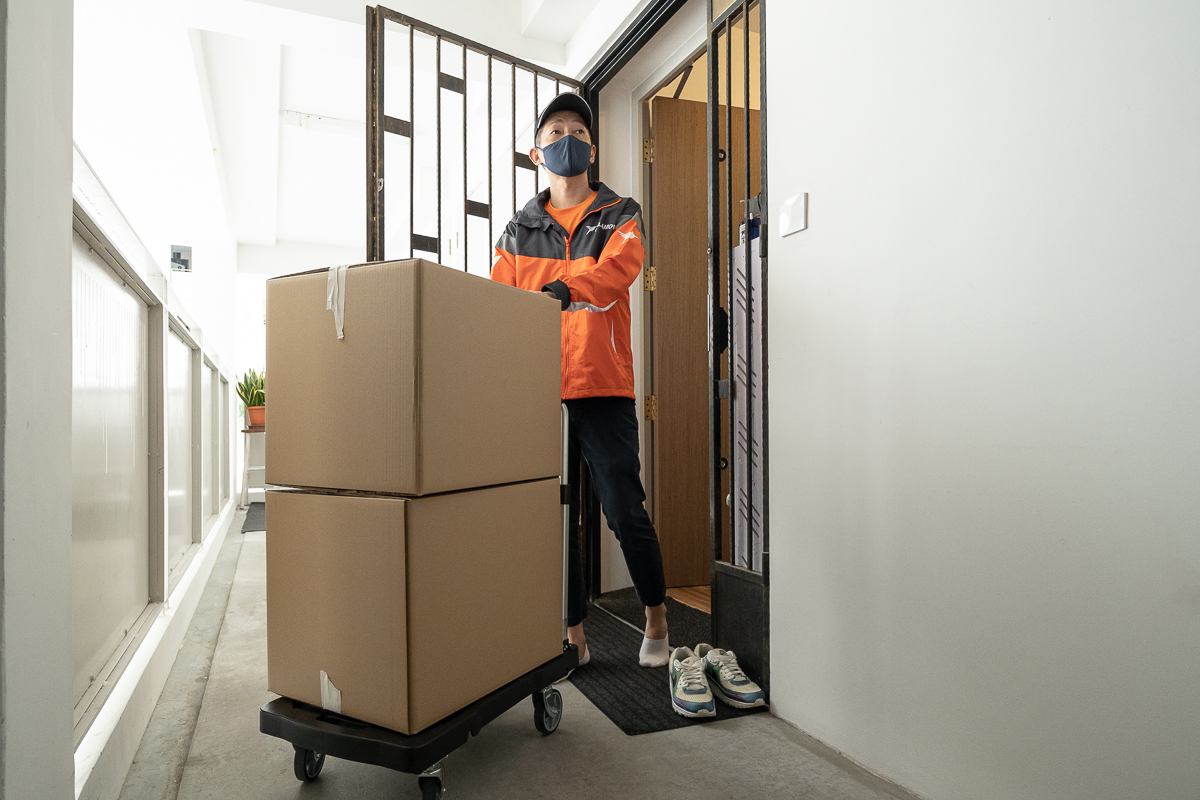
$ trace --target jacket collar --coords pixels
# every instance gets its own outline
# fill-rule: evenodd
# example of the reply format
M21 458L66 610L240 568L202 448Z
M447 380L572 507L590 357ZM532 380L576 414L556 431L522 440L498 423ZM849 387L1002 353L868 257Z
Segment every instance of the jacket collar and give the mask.
M516 217L516 222L523 226L545 230L555 224L552 216L544 209L549 199L550 191L548 187L530 200ZM598 194L584 216L617 202L622 198L601 182L590 182L589 187Z

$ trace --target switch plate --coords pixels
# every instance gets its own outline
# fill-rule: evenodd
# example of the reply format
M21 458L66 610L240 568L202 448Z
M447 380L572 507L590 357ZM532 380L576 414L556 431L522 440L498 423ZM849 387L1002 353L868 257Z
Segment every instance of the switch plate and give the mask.
M807 229L808 200L808 192L803 192L785 200L782 205L779 218L779 225L780 237L784 237L803 231Z

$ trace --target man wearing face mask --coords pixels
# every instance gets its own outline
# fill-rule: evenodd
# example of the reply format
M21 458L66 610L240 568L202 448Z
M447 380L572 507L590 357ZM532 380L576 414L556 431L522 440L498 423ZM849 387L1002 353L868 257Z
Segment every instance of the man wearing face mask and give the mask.
M608 523L619 541L639 599L646 607L646 629L639 660L646 667L665 666L669 654L665 605L665 581L658 539L644 507L645 495L641 481L630 333L629 288L640 271L645 257L639 204L621 197L600 182L588 183L587 172L597 153L590 134L593 117L589 106L581 96L567 92L553 99L540 114L530 159L546 171L550 187L529 201L509 223L496 245L491 279L556 298L562 307L562 397L569 409L569 466L572 483L577 484L581 456L586 458ZM581 665L590 660L583 628L587 602L578 536L579 500L577 487L570 504L571 531L568 568L568 636L579 648Z

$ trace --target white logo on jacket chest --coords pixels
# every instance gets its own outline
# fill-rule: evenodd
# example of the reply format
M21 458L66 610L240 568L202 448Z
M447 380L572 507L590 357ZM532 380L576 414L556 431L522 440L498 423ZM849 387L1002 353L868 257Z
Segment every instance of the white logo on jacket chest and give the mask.
M610 223L601 223L596 225L590 226L585 226L586 230L585 233L589 234L593 232L598 229L602 229L611 230L615 228L615 225Z

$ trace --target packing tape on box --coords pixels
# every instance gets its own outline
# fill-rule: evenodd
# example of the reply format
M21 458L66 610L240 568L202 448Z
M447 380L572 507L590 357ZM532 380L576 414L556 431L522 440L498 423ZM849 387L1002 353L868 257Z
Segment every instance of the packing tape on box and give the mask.
M338 340L343 338L345 303L346 271L350 265L341 265L329 268L327 283L327 310L332 310L334 314L335 327Z
M320 670L320 679L321 704L324 709L336 713L341 713L341 692L333 684L329 679L327 674L324 670Z

